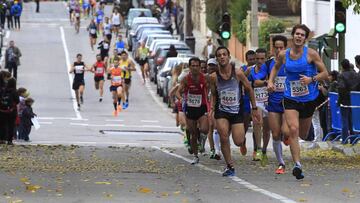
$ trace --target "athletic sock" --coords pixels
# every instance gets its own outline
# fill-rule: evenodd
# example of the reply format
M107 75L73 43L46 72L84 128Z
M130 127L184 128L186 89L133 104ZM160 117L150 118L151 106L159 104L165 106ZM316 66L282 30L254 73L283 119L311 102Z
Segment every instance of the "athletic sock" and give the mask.
M214 130L213 134L213 138L214 142L215 152L216 154L220 154L221 149L220 146L220 137L217 131L218 130Z
M301 168L301 166L300 162L295 162L295 165Z
M128 103L128 99L126 99L126 103Z
M276 156L277 160L279 163L280 164L286 165L285 164L285 163L283 159L282 152L282 145L280 140L277 141L273 140L273 149Z
M118 98L118 104L121 105L121 98Z
M117 103L113 103L114 109L117 110Z

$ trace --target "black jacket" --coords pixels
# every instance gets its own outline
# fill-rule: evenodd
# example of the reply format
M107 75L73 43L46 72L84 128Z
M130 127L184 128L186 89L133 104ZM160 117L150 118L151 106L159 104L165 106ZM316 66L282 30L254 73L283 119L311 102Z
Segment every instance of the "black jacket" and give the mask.
M341 104L345 105L349 105L351 104L350 99L350 92L353 91L359 91L360 81L359 82L360 78L359 75L355 72L351 70L348 70L341 73L338 78L338 87L339 97L338 101L339 105Z
M26 107L23 111L21 119L21 125L28 128L32 126L32 122L31 119L36 115L33 112L32 108L30 106L26 106Z

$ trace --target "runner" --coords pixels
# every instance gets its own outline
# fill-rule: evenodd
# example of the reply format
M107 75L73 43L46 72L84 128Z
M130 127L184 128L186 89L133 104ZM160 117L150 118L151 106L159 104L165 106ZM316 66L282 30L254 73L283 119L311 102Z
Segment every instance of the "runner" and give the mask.
M106 36L109 41L109 44L111 44L112 34L112 26L110 22L109 17L105 17L105 21L103 25L103 36Z
M75 92L76 99L78 107L78 110L80 110L80 103L82 104L84 103L83 94L85 89L85 85L84 76L85 71L89 71L90 70L85 64L82 60L82 55L78 53L76 57L77 59L73 64L69 72L70 73L74 73L75 76L73 82L72 88Z
M145 84L146 80L147 77L148 79L149 73L147 59L149 53L149 49L146 47L144 42L140 42L140 46L137 51L136 56L139 60L139 64L141 68L142 76L143 80L143 84Z
M120 28L121 23L120 22L120 13L119 13L117 8L114 8L114 10L111 16L111 18L113 26L113 31L116 37L117 36L118 36Z
M196 57L192 57L189 61L190 72L186 76L181 82L176 95L179 100L183 99L180 93L184 92L185 109L186 121L187 128L189 129L191 136L190 140L192 151L194 155L194 160L190 163L193 165L199 163L198 150L198 140L201 133L206 134L208 133L207 102L207 86L206 82L205 77L201 72L200 67L200 59Z
M219 66L219 71L210 75L211 95L211 111L214 111L214 116L216 120L216 125L221 141L221 150L227 165L225 170L222 175L225 176L231 176L235 175L234 163L231 157L230 143L229 136L231 131L234 144L241 147L241 151L244 156L246 153L246 146L245 131L243 122L243 108L241 104L242 102L242 86L244 86L245 90L249 92L252 108L252 118L255 123L259 121L259 116L256 105L254 93L249 82L241 69L235 69L234 65L230 63L230 51L225 47L219 47L216 51L216 55Z
M94 50L94 45L96 44L97 34L97 27L95 21L95 19L92 19L88 27L87 28L88 32L89 30L90 45L93 52Z
M126 98L126 100L123 104L123 109L124 109L128 108L129 102L129 92L131 85L131 73L132 71L136 71L134 62L130 59L128 58L128 54L126 51L122 51L120 54L120 66L122 70L122 74L121 75L124 81L124 91Z
M105 63L109 63L108 62L109 55L110 43L107 37L105 35L103 41L101 41L98 45L98 49L100 49L100 54L102 58L102 59Z
M116 57L114 60L114 66L109 69L108 68L108 73L112 74L111 75L111 83L110 90L112 93L113 103L114 109L113 116L118 116L118 114L122 109L121 104L121 100L124 100L123 87L123 79L121 78L122 70L119 65L119 61Z
M90 4L89 0L83 0L83 5L82 3L83 10L83 14L85 18L89 17L90 11Z
M115 47L114 48L116 49L118 53L122 53L121 52L126 50L127 48L128 50L128 47L126 43L123 39L122 35L120 34L119 33L118 38L115 44L114 43Z
M273 92L276 88L274 80L282 65L285 64L285 72L286 76L284 97L283 104L285 111L285 117L289 130L290 147L293 160L295 164L292 172L296 179L303 179L304 175L302 171L302 167L300 161L300 152L299 137L305 140L307 137L312 121L312 116L316 107L316 100L319 95L319 91L317 86L318 82L327 79L327 72L325 66L318 53L314 50L305 46L306 39L309 37L310 30L305 24L298 24L293 27L292 31L293 43L291 48L280 52L270 75L268 86L269 91Z
M213 112L211 112L213 113L208 115L209 124L209 128L208 137L210 148L210 159L214 159L219 160L221 159L220 142L220 137L218 133L216 128L216 124ZM218 66L217 62L215 58L210 58L207 63L207 73L208 71L207 77L218 70ZM208 95L209 101L211 100L211 93L210 91ZM209 78L208 81L208 86L210 86L209 82Z
M122 52L118 52L115 48L113 51L113 56L108 60L107 67L113 67L114 61L116 57L120 62L120 54L118 54ZM107 75L107 79L110 80L111 80L111 75L109 72Z
M273 140L273 149L277 159L279 165L276 170L276 174L285 174L285 163L283 159L282 153L281 134L285 134L288 135L288 128L285 121L284 109L282 103L285 87L285 83L286 75L284 71L284 63L280 69L275 79L275 92L269 93L268 104L265 109L269 112L268 120ZM273 58L265 62L265 63L261 68L256 77L255 86L262 87L267 86L267 80L263 78L268 77L274 66L277 59ZM274 36L272 40L274 49L275 57L279 57L278 56L280 52L286 49L287 45L287 37L280 35L276 35L278 36Z
M95 88L97 91L98 89L100 94L99 101L100 102L102 102L103 98L103 93L104 79L104 75L106 71L106 64L103 62L100 54L99 53L96 57L97 61L95 63L92 68L92 72L95 74L94 78L95 84Z
M247 132L251 122L251 111L250 100L248 92L244 91L243 97L244 109L244 120L245 134ZM255 51L251 50L250 50L245 53L247 64L242 66L241 67L245 74L248 78L248 80L250 79L249 75L252 66L255 65L256 61L256 55ZM260 161L260 159L257 159L256 156L256 150L257 146L254 132L252 133L253 143L253 161Z
M91 10L91 16L94 16L95 15L96 5L96 0L90 0Z
M270 136L270 132L268 120L268 113L265 107L268 101L268 94L267 87L263 86L256 86L254 83L258 76L261 66L265 63L266 59L266 50L261 48L256 50L256 64L251 68L250 73L250 77L249 81L252 82L254 89L256 104L258 108L258 112L261 116L259 122L253 125L253 131L255 136L256 150L256 155L255 160L261 159L260 160L263 167L268 164L268 158L266 154L267 148L269 142ZM258 79L265 80L267 79L266 75ZM263 138L263 146L261 146L261 138Z
M69 0L68 5L69 15L70 23L72 26L73 21L74 23L73 13L75 9L76 5L76 0Z
M95 15L96 17L96 21L98 34L100 34L102 30L103 25L102 27L102 25L104 16L105 15L101 5L99 5L99 8Z
M75 10L74 8L75 23L75 29L77 34L78 34L80 29L80 25L81 9L79 3L76 3Z

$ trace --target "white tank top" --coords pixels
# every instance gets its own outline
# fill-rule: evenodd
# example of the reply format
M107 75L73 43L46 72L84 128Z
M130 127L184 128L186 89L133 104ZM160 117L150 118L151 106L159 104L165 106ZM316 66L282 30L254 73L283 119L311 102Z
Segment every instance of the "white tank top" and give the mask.
M120 14L118 13L119 14L113 13L112 20L112 24L115 25L120 25Z

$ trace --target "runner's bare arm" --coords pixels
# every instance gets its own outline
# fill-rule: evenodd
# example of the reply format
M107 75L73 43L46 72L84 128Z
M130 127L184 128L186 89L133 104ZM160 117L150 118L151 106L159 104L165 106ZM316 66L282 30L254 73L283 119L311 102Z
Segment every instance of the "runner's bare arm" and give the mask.
M175 96L176 96L181 102L183 98L182 98L181 94L183 93L184 89L185 88L187 84L186 85L186 80L185 78L187 77L184 77L183 80L181 80L180 84L176 92Z
M179 84L178 84L174 86L173 86L171 90L170 91L169 96L172 97L175 95L177 90L178 90Z
M212 111L214 111L216 102L216 94L217 96L216 87L216 73L212 73L209 77L209 83L210 87L209 87L211 92L210 107Z
M315 50L311 49L309 49L309 53L311 58L312 58L312 62L314 63L317 68L318 72L319 73L315 76L314 77L316 81L322 81L327 79L328 75L327 69L326 69L325 65L321 59L319 55Z
M254 85L256 87L263 87L267 85L267 81L265 80L255 80Z
M135 65L133 61L131 59L129 66L130 64L130 68L129 71L136 71Z
M267 88L268 86L268 91L272 92L276 90L275 89L274 80L277 74L284 62L286 51L287 50L282 50L278 55L275 61L275 63L273 69L271 70L269 78Z
M240 69L237 69L236 72L237 77L242 83L245 89L245 91L249 93L250 97L251 105L254 107L256 107L256 105L254 93L252 86L251 88L251 84L250 82L245 75Z
M69 73L73 73L75 69L75 67L76 66L72 65L71 66Z

